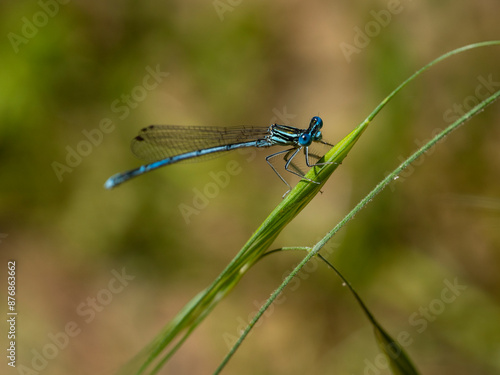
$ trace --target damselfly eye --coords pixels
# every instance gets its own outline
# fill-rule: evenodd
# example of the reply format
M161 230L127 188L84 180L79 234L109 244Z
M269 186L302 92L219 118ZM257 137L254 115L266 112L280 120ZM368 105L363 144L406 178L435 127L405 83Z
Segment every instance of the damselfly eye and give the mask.
M310 134L307 133L305 134L300 135L298 143L302 146L309 146L312 142L312 138Z
M323 124L323 122L321 118L317 116L314 116L311 121L311 125L315 125L318 129L322 128Z

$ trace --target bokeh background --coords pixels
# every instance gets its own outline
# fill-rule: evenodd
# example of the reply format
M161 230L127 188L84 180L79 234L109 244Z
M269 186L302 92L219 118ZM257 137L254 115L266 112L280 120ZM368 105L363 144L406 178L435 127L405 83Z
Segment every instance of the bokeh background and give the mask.
M304 2L226 1L19 1L5 0L0 3L0 204L1 310L6 312L6 271L9 258L17 262L17 366L39 366L40 374L112 374L138 351L198 292L209 285L279 201L286 189L265 162L266 150L253 154L236 153L205 162L174 166L145 175L109 192L102 187L109 175L141 165L128 148L139 129L150 124L267 126L275 122L306 127L314 114L323 117L325 138L335 143L354 128L395 87L421 66L447 51L474 42L500 38L498 1L322 1ZM405 348L422 374L500 374L500 105L496 102L418 161L357 216L330 244L329 258L353 284L384 327L396 337L407 331L412 343ZM496 47L471 51L438 65L404 90L378 117L322 191L277 239L275 247L314 244L378 182L421 144L488 93L500 89L500 49ZM365 316L336 276L325 267L314 263L300 276L247 339L224 373L245 374L388 374ZM163 374L204 374L213 372L244 325L303 255L298 252L267 257L250 271L227 299L220 304L165 367ZM238 168L222 186L216 187L214 177L226 173L229 164ZM72 322L79 332L65 342L60 336ZM0 345L8 348L5 322ZM9 368L3 359L1 373L19 373ZM61 338L56 352L50 350L55 336ZM128 277L121 284L113 281L124 272Z

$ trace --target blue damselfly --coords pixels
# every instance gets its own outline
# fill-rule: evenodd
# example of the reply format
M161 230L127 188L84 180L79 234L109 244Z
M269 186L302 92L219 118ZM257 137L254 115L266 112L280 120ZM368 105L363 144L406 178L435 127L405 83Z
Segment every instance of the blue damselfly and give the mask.
M334 146L322 140L321 129L324 123L320 117L314 115L307 130L290 126L275 124L268 127L209 127L193 126L189 127L157 125L152 125L141 130L139 134L132 141L131 147L132 151L138 158L148 161L148 164L126 172L117 174L109 178L104 185L106 189L111 189L132 178L161 167L194 158L198 158L236 149L249 147L264 148L274 146L292 146L286 149L267 156L266 160L273 170L290 189L289 183L283 178L272 164L270 160L282 154L285 162L285 170L304 179L304 173L291 162L299 152L303 149L307 168L322 164L310 164L310 157L318 160L322 155L311 154L309 148L313 142L329 146ZM318 182L307 179L312 182Z

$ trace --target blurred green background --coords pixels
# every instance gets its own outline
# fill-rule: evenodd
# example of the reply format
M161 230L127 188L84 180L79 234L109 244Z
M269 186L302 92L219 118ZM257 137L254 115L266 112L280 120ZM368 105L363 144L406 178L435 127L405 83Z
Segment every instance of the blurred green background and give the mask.
M255 2L221 0L204 2L116 1L7 1L0 3L0 181L1 278L5 280L8 259L17 261L17 364L48 374L110 374L139 351L190 299L214 279L282 197L286 189L264 160L267 150L252 154L235 153L206 162L176 165L143 176L109 192L102 187L108 176L141 165L129 151L129 142L141 128L150 124L267 126L274 122L306 127L314 114L323 117L325 138L334 143L353 129L390 91L421 66L445 52L470 43L500 38L498 1L453 2L375 1ZM423 374L500 374L500 150L500 103L495 103L433 150L392 184L332 241L330 259L352 283L386 329L395 336L407 331L412 339L407 351ZM488 48L469 52L440 64L403 91L374 122L319 195L278 238L274 247L311 245L335 225L384 175L455 117L500 86L500 48ZM388 374L368 323L351 296L332 272L320 265L311 265L266 315L229 364L225 374ZM213 371L240 330L303 255L288 253L267 258L255 266L227 299L220 304L165 367L163 374L205 374ZM228 169L228 162L239 167L224 186L216 187L214 177ZM5 310L7 286L4 280L0 292ZM120 282L116 274L130 275ZM66 328L74 334L64 340ZM6 333L0 342L8 348ZM190 206L192 215L181 214Z

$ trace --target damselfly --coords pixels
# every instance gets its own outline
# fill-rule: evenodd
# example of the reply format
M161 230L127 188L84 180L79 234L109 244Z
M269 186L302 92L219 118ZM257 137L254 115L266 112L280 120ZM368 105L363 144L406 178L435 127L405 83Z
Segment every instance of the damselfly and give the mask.
M131 151L139 158L150 162L138 168L122 173L117 174L109 178L104 185L106 189L110 189L132 178L161 167L183 161L241 148L253 147L262 148L274 146L292 146L286 149L267 156L266 160L274 171L290 190L291 186L279 173L270 160L282 154L285 162L285 170L304 179L304 173L292 162L298 153L303 150L307 167L319 166L325 163L310 164L310 157L317 160L322 156L310 153L309 147L314 142L329 146L334 146L322 140L321 129L324 123L320 117L316 116L311 119L309 127L305 130L290 126L275 124L268 127L244 127L232 128L210 127L192 127L152 125L141 130L139 134L132 140ZM318 182L306 179L314 183Z

